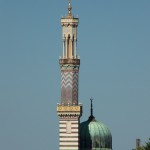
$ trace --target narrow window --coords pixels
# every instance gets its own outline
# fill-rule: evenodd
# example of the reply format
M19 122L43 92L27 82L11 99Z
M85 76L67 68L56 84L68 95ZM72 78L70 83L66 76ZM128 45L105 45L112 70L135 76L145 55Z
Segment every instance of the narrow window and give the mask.
M67 44L67 58L70 58L70 34L68 35Z
M74 46L74 37L73 35L72 42L72 53L73 59L75 57Z

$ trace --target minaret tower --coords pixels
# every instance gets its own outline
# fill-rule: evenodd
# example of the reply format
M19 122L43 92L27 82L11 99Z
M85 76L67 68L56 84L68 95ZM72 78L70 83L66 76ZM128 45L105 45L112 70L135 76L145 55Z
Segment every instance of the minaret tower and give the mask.
M62 42L63 50L62 55L59 60L59 62L61 70L61 103L57 105L57 113L59 117L59 150L79 150L80 145L78 144L80 143L79 132L80 118L82 114L82 107L78 102L78 77L80 62L79 56L77 54L77 29L79 20L78 18L74 18L71 12L72 9L70 0L68 0L68 15L65 17L61 18L62 34Z

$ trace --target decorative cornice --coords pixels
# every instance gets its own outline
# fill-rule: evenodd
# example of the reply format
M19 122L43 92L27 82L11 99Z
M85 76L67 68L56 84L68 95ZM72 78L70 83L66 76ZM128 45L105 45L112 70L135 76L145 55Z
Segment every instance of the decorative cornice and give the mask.
M80 59L59 59L59 64L62 64L60 65L65 64L69 64L80 65Z
M59 105L61 106L57 106L57 112L81 112L82 110L82 106L65 106Z

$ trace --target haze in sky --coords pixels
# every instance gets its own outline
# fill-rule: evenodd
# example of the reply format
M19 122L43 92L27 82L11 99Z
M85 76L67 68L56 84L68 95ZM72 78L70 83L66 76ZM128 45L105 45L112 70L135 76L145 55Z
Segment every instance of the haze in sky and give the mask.
M111 131L113 138L113 150L130 150L135 147L135 142L136 138L140 138L143 144L150 136L150 40L150 1L134 0L72 0L73 14L80 19L78 30L78 54L81 59L81 64L79 76L80 80L79 85L79 100L83 105L83 115L80 122L87 120L90 114L90 98L93 97L94 101L94 115L96 119L107 125ZM58 150L59 145L58 130L59 125L56 110L56 106L60 101L60 69L58 61L59 57L62 53L62 44L60 18L67 14L67 0L0 0L0 150Z

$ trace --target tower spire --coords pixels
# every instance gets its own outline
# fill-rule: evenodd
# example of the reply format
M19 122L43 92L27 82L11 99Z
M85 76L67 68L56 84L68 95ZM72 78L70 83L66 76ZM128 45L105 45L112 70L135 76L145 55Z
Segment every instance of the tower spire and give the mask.
M71 1L72 0L68 0L68 16L66 17L72 17L71 10L72 10Z

